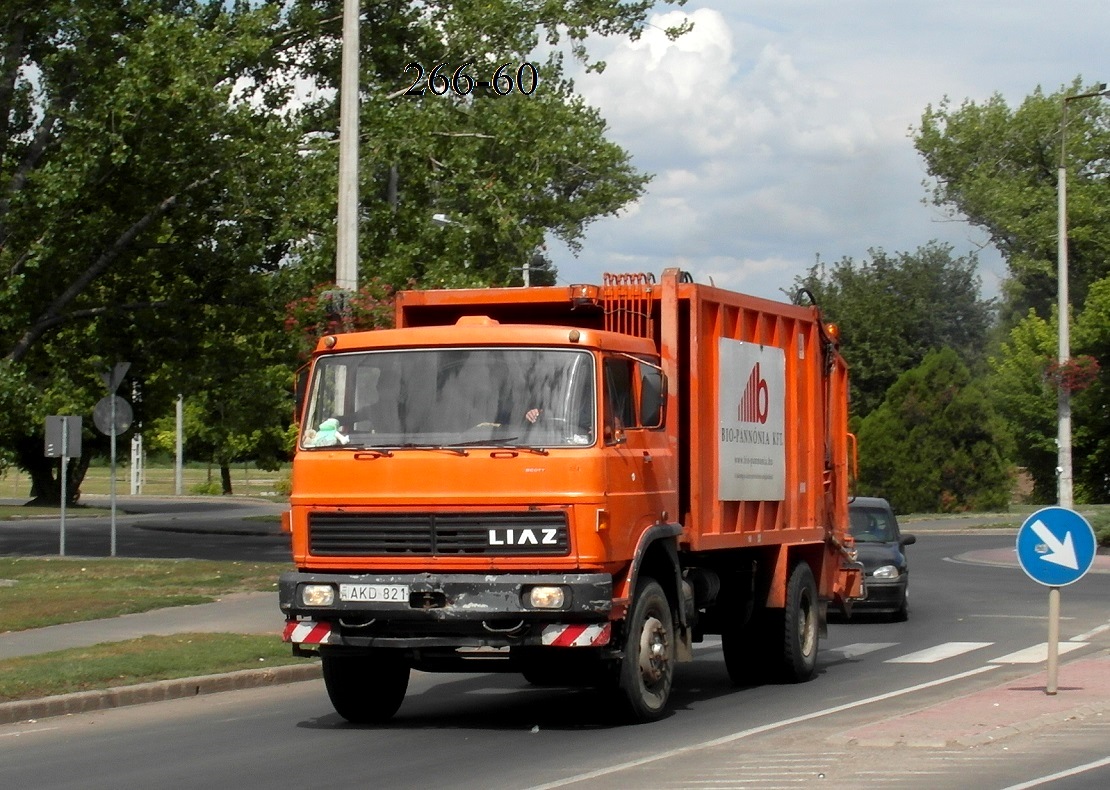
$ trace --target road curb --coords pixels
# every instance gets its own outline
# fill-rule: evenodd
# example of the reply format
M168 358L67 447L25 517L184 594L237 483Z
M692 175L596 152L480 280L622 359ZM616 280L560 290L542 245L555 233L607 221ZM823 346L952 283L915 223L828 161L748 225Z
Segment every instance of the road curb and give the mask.
M151 682L107 689L59 695L35 700L23 700L0 703L0 725L65 715L76 714L160 701L311 680L321 677L322 671L318 661L261 669L253 669L220 674Z

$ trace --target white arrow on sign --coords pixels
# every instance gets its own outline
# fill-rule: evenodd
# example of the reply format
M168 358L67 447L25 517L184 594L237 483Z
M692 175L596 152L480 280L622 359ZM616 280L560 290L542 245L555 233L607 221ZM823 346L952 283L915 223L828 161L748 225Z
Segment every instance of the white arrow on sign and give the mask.
M1042 521L1038 519L1029 527L1044 543L1048 547L1049 553L1042 555L1040 559L1075 570L1079 569L1078 560L1074 548L1071 531L1067 531L1061 543Z

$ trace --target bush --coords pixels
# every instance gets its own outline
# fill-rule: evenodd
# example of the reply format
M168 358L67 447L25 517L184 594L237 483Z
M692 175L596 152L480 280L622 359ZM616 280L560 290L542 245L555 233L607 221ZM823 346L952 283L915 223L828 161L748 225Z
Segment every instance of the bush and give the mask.
M968 369L951 349L931 352L919 366L903 374L888 391L882 404L861 422L859 432L861 493L887 497L899 512L950 512L1005 509L1009 504L1012 473L1006 457L1007 435L981 382L973 381Z
M1085 514L1085 517L1092 527L1095 533L1097 546L1110 548L1110 511L1100 511L1093 514Z

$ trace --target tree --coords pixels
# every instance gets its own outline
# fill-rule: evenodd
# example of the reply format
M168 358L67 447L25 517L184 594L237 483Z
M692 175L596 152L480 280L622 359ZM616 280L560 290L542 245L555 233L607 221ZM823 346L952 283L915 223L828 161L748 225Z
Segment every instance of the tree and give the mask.
M1064 96L1088 92L1079 78L1048 96L1039 88L1012 110L999 94L982 103L966 101L956 108L948 98L926 108L913 138L933 181L931 192L933 203L948 210L953 220L964 219L986 230L1006 260L1012 278L1007 287L1007 325L1021 319L1031 307L1044 317L1056 293L1057 229L1057 171L1060 161L1060 136ZM1069 279L1074 303L1082 304L1090 284L1110 274L1110 161L1110 103L1097 99L1085 99L1069 103L1066 152L1068 208Z
M930 352L920 365L900 376L878 408L862 420L859 431L861 492L888 498L899 512L945 512L1004 508L1008 505L1011 479L1007 449L1008 439L1004 426L991 407L986 389L980 380L973 380L970 371L952 348Z
M57 482L41 448L41 420L48 413L88 414L103 391L97 369L127 359L139 380L155 379L159 369L177 362L187 366L208 330L202 305L251 309L257 289L250 281L281 257L271 206L296 159L296 139L266 103L236 100L236 82L272 48L276 9L214 0L160 0L49 2L15 1L0 11L0 290L6 309L0 315L0 343L8 373L0 381L17 382L34 396L21 398L15 424L0 440L32 478L32 494L43 501L58 500ZM86 437L86 453L96 449L91 430Z
M839 325L843 352L850 368L852 414L863 418L879 405L891 385L903 373L919 364L929 351L951 347L966 364L976 365L981 359L993 316L993 301L981 299L976 257L953 257L951 247L933 242L913 252L889 255L880 249L870 251L871 259L859 263L847 257L829 267L819 263L795 281L796 287L808 290L827 317Z
M604 63L590 63L584 40L591 34L638 36L654 3L581 0L571 3L482 2L469 0L431 4L414 0L401 0L366 7L361 28L360 256L365 272L396 288L415 280L422 288L521 284L523 266L537 254L549 232L576 249L590 221L614 213L641 194L649 178L632 167L628 154L605 138L606 124L597 111L585 104L565 75L563 43L569 43L570 54L601 70ZM311 268L319 283L333 266L337 109L332 91L339 85L340 2L295 2L290 16L292 26L318 31L300 50L299 77L320 87L319 99L306 104L304 118L312 143L305 166L317 176L306 180L304 227L311 243L299 249L301 265ZM549 54L535 66L536 82L526 65L542 43ZM493 88L474 87L473 80L492 80L499 72L512 78ZM431 223L433 214L448 218L443 228ZM524 76L529 90L515 83Z

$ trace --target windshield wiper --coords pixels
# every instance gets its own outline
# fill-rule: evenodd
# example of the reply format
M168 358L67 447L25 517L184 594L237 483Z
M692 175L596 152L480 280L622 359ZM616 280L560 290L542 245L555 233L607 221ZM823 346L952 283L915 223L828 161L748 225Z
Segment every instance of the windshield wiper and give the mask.
M537 454L548 455L549 451L545 448L528 445L518 444L511 444L520 438L516 436L505 437L485 439L454 443L444 446L448 448L461 447L492 447L532 452Z
M442 445L438 444L432 445L423 445L410 442L391 446L394 449L437 451L443 451L450 452L457 455L466 456L469 454L466 450L454 445Z

